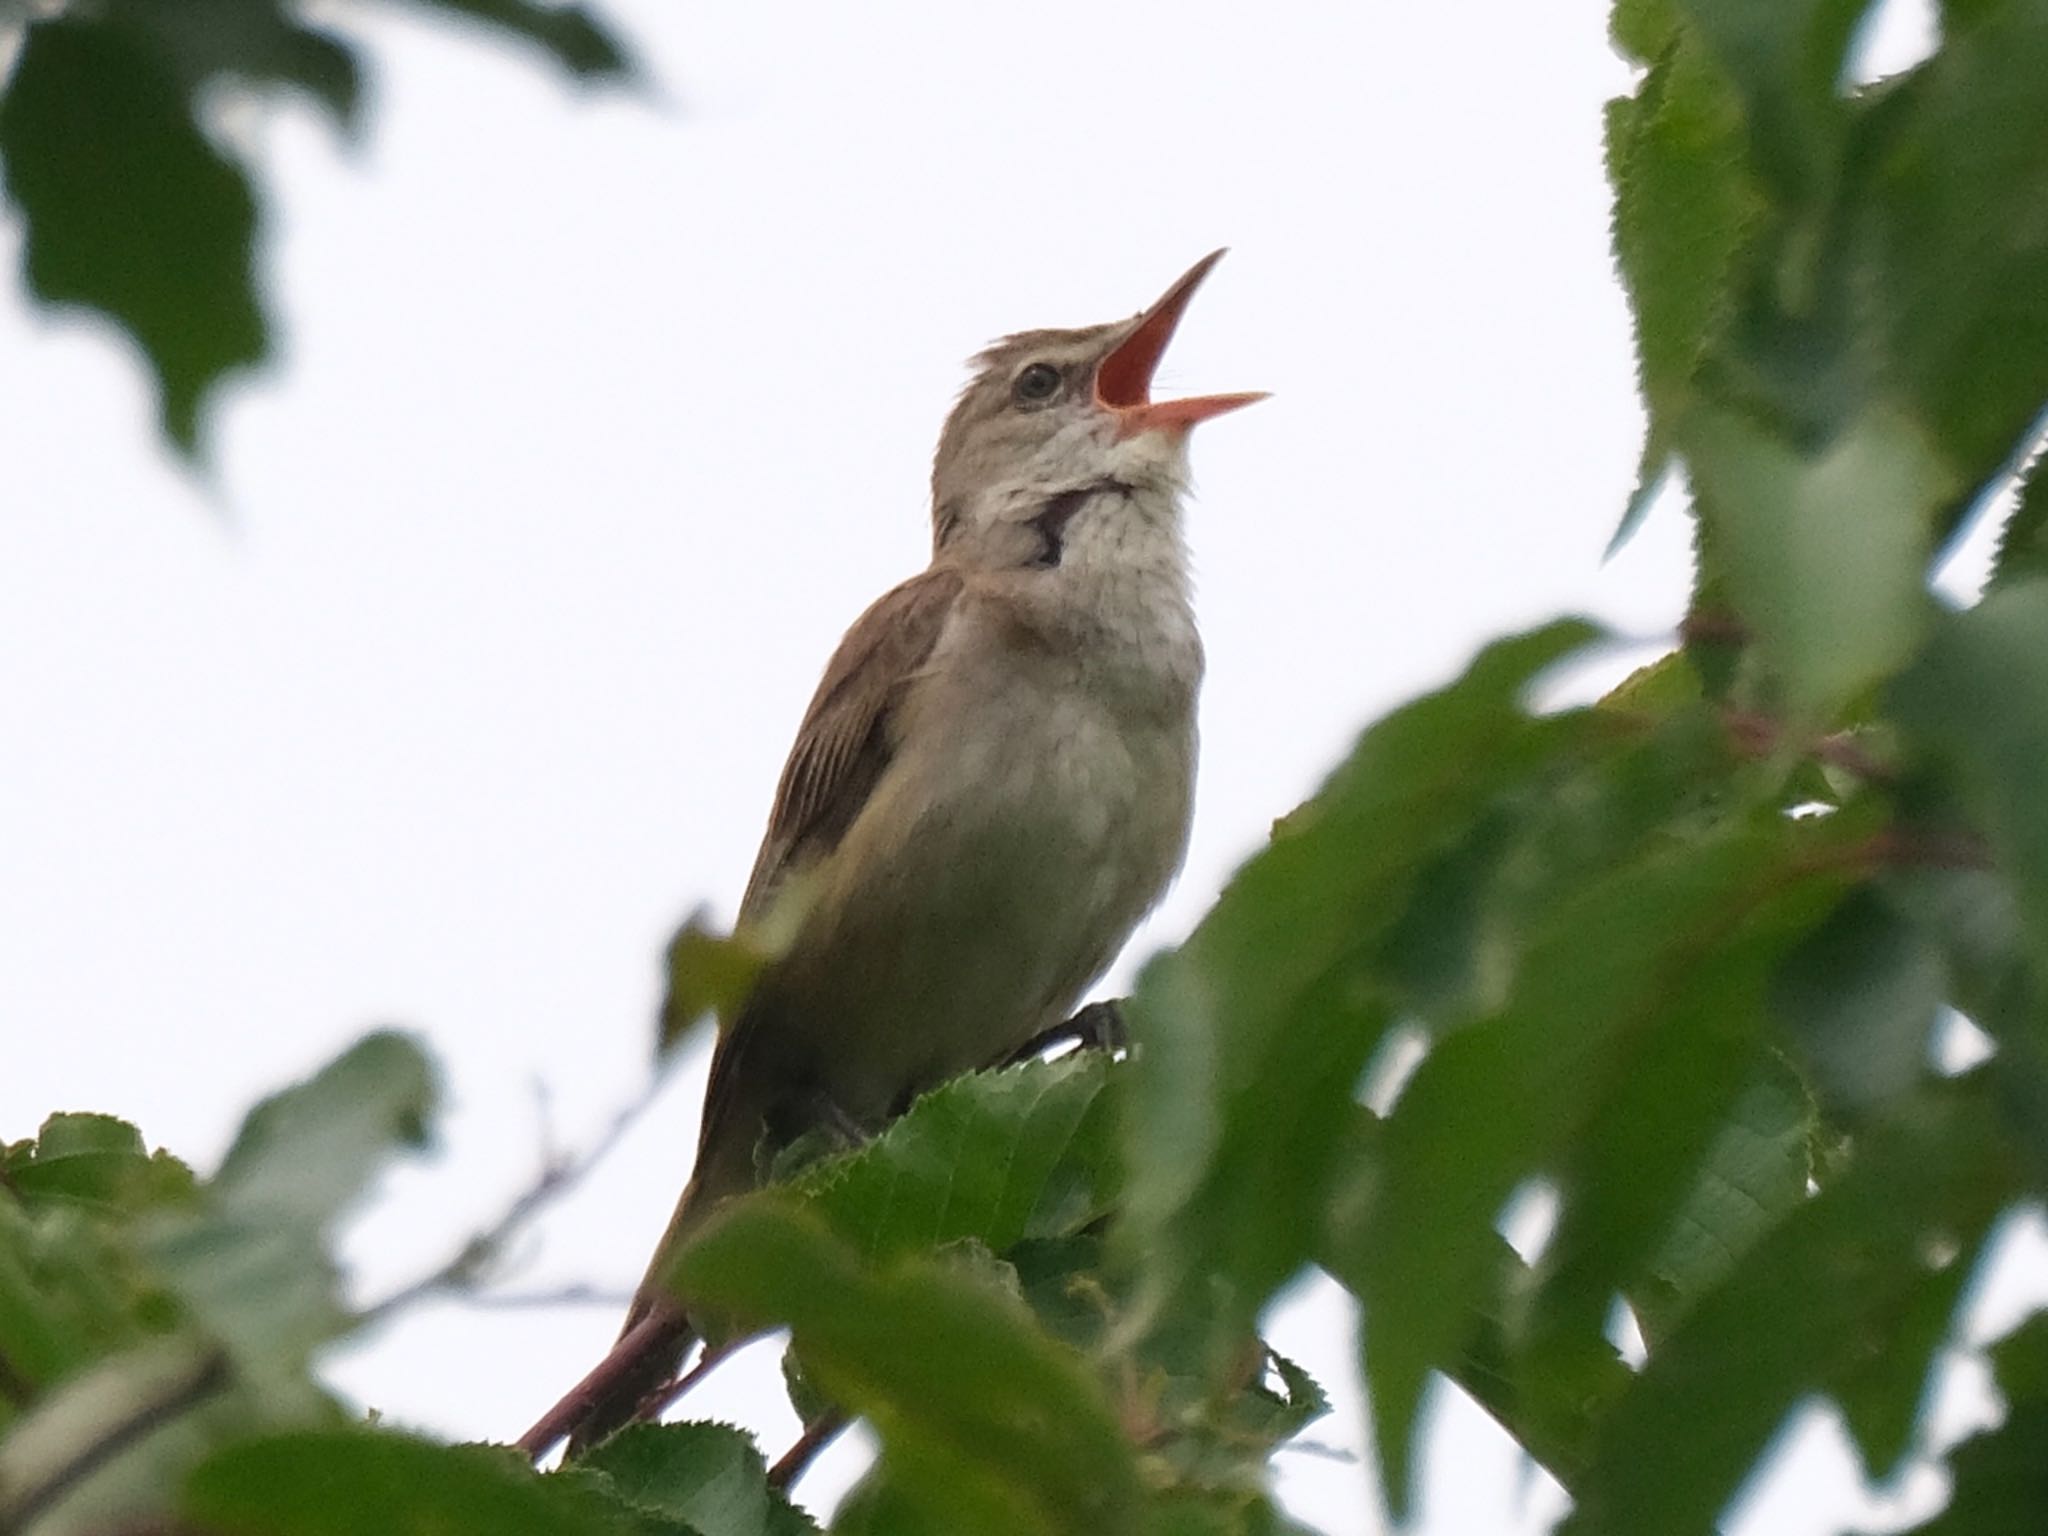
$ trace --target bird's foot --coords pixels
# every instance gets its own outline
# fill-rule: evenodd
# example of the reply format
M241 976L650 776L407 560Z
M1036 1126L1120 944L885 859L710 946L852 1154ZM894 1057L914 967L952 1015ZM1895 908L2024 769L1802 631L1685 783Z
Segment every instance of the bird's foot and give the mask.
M1042 1032L1002 1060L998 1065L1006 1067L1037 1058L1055 1048L1071 1044L1080 1049L1102 1050L1118 1056L1128 1050L1130 1038L1117 1000L1103 1000L1088 1004L1067 1020Z

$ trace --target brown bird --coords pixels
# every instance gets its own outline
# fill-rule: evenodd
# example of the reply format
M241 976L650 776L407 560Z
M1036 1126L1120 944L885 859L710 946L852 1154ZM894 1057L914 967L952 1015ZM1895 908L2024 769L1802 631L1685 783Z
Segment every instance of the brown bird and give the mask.
M741 930L782 927L790 937L716 1047L708 1081L696 1166L633 1302L619 1346L520 1443L537 1456L567 1432L587 1444L620 1426L677 1366L695 1334L665 1279L673 1254L721 1200L754 1187L772 1154L808 1131L868 1135L939 1082L1005 1060L1065 1018L1171 881L1187 847L1196 752L1195 702L1203 667L1181 524L1190 428L1264 396L1234 393L1154 403L1150 381L1191 297L1223 252L1203 258L1146 311L1123 323L1013 334L987 349L942 430L932 477L933 555L928 569L887 593L853 624L829 664L796 736L740 913Z

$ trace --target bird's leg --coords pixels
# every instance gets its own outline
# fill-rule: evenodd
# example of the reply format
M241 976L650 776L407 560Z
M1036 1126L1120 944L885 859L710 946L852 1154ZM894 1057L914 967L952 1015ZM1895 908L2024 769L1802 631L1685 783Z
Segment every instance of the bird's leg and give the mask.
M1082 1049L1102 1050L1114 1054L1124 1053L1129 1047L1128 1033L1119 1003L1113 999L1089 1003L1070 1018L1042 1032L997 1063L1001 1067L1012 1066L1036 1058L1054 1047L1071 1043Z

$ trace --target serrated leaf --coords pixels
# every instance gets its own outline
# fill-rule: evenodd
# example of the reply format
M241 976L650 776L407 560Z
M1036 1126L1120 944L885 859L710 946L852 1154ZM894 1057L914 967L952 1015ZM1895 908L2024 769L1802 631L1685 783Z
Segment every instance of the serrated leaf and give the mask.
M1653 63L1634 96L1610 101L1606 117L1606 156L1614 192L1613 237L1615 256L1630 295L1641 384L1649 416L1645 467L1669 452L1669 430L1689 406L1695 372L1730 311L1738 259L1764 206L1749 177L1741 110L1726 81L1692 37L1673 32L1668 5L1658 4L1655 24L1628 21L1624 5L1614 12L1617 35L1627 26ZM1632 512L1646 506L1640 487Z
M1934 538L1934 515L1956 487L1950 472L1907 419L1868 414L1820 453L1811 456L1732 414L1702 411L1689 420L1684 439L1716 561L1727 591L1785 686L1793 710L1813 722L1828 722L1850 698L1897 670L1912 655L1931 614L1924 577Z
M1497 1018L1451 1035L1426 1057L1384 1125L1377 1181L1361 1221L1332 1240L1359 1281L1367 1319L1365 1351L1369 1392L1390 1501L1402 1511L1411 1486L1414 1421L1428 1373L1455 1358L1493 1267L1495 1218L1515 1186L1557 1158L1610 1092L1626 1091L1621 1074L1653 1043L1664 1019L1687 1008L1698 987L1717 994L1726 974L1721 958L1748 942L1769 947L1816 919L1833 898L1839 878L1822 874L1812 855L1841 833L1782 822L1728 829L1710 841L1653 851L1563 904L1531 948L1510 1002Z
M1889 1326L1925 1271L1942 1267L1974 1243L2020 1186L1986 1083L1980 1076L1931 1091L1859 1146L1852 1167L1771 1231L1651 1352L1645 1368L1603 1421L1594 1459L1574 1488L1576 1508L1559 1529L1561 1536L1707 1531L1785 1415L1808 1392L1824 1388L1850 1365L1890 1346Z
M1134 1462L1114 1411L1084 1358L1040 1333L1020 1300L943 1261L911 1258L873 1267L786 1192L770 1191L732 1202L712 1217L679 1257L678 1284L693 1300L756 1325L788 1324L803 1358L832 1397L871 1420L882 1440L884 1463L895 1487L945 1525L987 1536L1085 1536L1123 1527L1139 1493Z
M1990 579L1992 587L2033 578L2048 577L2048 468L2048 452L2036 457L2023 475L2015 508L2000 536Z
M518 1453L501 1447L440 1445L394 1433L339 1430L246 1440L220 1449L195 1470L185 1484L180 1510L186 1521L207 1531L321 1536L510 1536L697 1536L682 1521L654 1519L611 1500L580 1479L539 1475Z
M727 1424L697 1423L629 1425L580 1458L576 1464L581 1470L605 1475L615 1496L633 1508L679 1520L704 1536L772 1536L771 1507L775 1499L766 1485L766 1464L751 1435Z
M973 1239L999 1254L1023 1239L1066 1236L1104 1213L1119 1184L1109 1063L1100 1053L1082 1052L1061 1060L969 1075L924 1095L880 1136L855 1152L800 1175L795 1188L870 1260Z
M4 157L7 191L25 225L25 268L32 293L48 304L80 304L111 317L139 341L158 380L163 429L187 454L196 451L202 403L227 372L265 357L269 343L251 268L256 205L241 171L212 147L194 120L192 106L168 67L127 30L75 13L32 23L0 105L0 157Z
M1160 1306L1199 1294L1214 1320L1218 1369L1227 1368L1264 1299L1300 1267L1316 1244L1334 1141L1351 1112L1358 1077L1392 1018L1387 996L1360 972L1393 930L1417 875L1487 814L1498 794L1569 748L1589 727L1584 715L1531 718L1522 697L1542 671L1596 637L1590 626L1567 621L1487 648L1459 681L1374 725L1322 789L1233 880L1216 907L1182 947L1147 966L1128 1009L1135 1049L1126 1109L1128 1186L1119 1240Z

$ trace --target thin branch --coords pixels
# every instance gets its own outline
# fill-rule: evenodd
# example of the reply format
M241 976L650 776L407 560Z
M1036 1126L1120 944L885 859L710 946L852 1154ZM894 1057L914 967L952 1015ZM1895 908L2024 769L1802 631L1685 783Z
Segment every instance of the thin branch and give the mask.
M359 1327L371 1327L431 1294L449 1290L473 1290L504 1246L550 1202L570 1190L604 1159L657 1098L666 1078L657 1072L635 1099L620 1110L600 1136L581 1157L557 1153L552 1147L552 1133L543 1110L543 1163L538 1177L512 1200L494 1223L470 1237L446 1263L365 1309L356 1320Z
M737 1350L742 1341L729 1340L716 1345L707 1345L689 1370L658 1386L647 1394L635 1410L631 1422L651 1422L680 1400Z
M632 1302L632 1293L623 1290L578 1283L556 1289L525 1292L481 1292L464 1297L463 1305L480 1310L522 1310L574 1306L595 1306L624 1311Z
M227 1357L218 1351L208 1354L187 1379L173 1383L170 1389L154 1400L146 1402L111 1424L38 1483L29 1485L0 1510L0 1531L16 1532L28 1529L41 1515L112 1458L152 1432L171 1423L226 1386L232 1377Z
M536 1462L579 1426L598 1402L608 1400L647 1363L648 1358L664 1348L671 1348L688 1328L673 1312L655 1310L624 1333L604 1358L514 1443Z
M767 1472L767 1483L772 1489L785 1490L805 1471L813 1460L845 1429L850 1421L847 1415L836 1410L829 1410L805 1427L800 1437Z

